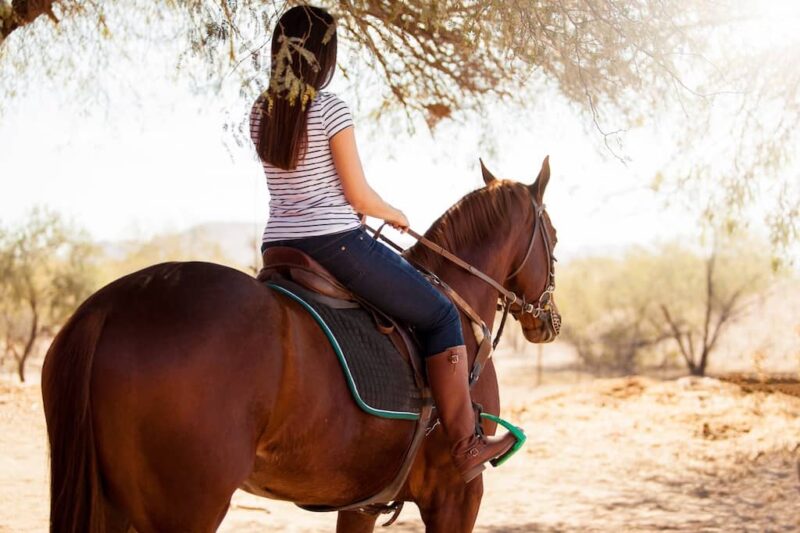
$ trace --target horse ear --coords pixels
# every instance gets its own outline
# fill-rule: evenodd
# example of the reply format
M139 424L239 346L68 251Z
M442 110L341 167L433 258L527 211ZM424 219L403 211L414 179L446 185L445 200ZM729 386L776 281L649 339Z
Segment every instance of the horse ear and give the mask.
M495 176L487 169L482 160L479 158L483 179L486 185L489 185L491 182L496 180Z
M540 172L535 182L528 186L532 194L540 205L542 202L544 193L550 178L549 155L544 158Z

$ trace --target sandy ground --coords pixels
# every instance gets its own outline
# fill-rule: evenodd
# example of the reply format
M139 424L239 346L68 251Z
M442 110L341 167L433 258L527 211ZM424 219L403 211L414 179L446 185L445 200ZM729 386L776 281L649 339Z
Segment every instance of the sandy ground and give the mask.
M510 358L499 367L503 380L504 416L525 427L530 439L521 452L507 464L485 475L485 498L475 531L513 532L560 531L650 531L663 529L686 531L800 531L800 398L763 392L747 393L735 386L710 379L682 379L662 382L636 377L534 387L531 361ZM0 385L0 531L46 531L47 522L47 465L45 428L38 385L21 386L4 380ZM281 531L296 532L334 531L335 515L307 513L285 502L270 501L238 492L220 531L231 532ZM393 531L423 531L423 527L414 505L407 505Z

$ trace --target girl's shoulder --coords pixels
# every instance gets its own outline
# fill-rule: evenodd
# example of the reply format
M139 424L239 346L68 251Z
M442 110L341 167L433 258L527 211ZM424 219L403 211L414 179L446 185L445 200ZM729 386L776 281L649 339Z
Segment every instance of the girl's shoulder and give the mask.
M321 90L316 93L315 100L323 101L327 100L331 98L338 98L338 96L334 93L330 91L322 90Z
M327 91L319 91L315 97L310 111L313 116L317 117L328 138L330 138L343 129L353 125L350 109L346 103L334 93Z
M338 107L347 106L347 105L339 96L332 92L328 91L318 91L311 103L312 108L323 108L328 109L332 106ZM258 110L259 111L267 106L267 100L266 91L257 97L253 103L251 108L251 112Z
M313 104L318 107L323 107L327 108L332 105L341 106L346 105L344 101L340 97L334 93L329 91L318 91L313 101Z
M250 111L251 117L255 116L260 117L261 113L267 106L267 99L265 91L256 97L251 106Z

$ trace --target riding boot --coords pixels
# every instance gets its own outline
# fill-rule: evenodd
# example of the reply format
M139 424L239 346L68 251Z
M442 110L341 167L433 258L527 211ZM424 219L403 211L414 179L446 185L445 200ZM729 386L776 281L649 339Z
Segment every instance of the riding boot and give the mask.
M507 452L516 442L514 436L508 433L498 437L485 437L478 426L480 422L473 407L468 384L468 359L465 345L459 345L425 358L428 379L440 421L451 446L451 454L456 467L466 483L486 469L484 463Z

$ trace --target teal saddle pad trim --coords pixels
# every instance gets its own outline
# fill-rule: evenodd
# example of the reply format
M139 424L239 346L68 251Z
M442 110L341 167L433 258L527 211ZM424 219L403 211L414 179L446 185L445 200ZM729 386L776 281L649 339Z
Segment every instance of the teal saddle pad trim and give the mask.
M271 282L266 282L267 286L283 294L297 302L312 316L323 331L328 339L342 367L348 388L357 404L361 409L370 414L378 417L392 419L418 420L421 417L419 413L400 411L395 411L376 408L366 403L359 392L357 385L340 344L331 329L328 325L312 305L299 295L282 286Z

